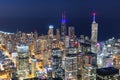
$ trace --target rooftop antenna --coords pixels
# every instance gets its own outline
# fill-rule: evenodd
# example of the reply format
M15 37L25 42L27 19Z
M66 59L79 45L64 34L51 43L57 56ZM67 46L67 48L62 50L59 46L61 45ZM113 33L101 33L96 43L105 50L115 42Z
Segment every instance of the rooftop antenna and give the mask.
M96 13L94 11L93 16L93 23L96 23Z
M65 24L66 22L66 17L65 12L66 11L62 12L62 24Z

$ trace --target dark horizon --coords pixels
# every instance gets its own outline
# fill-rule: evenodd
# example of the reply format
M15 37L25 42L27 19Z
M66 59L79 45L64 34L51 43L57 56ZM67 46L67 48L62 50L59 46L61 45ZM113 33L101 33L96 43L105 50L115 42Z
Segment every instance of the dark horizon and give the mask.
M33 32L36 30L37 30L39 34L47 34L49 24L50 25L54 25L54 28L60 28L61 24L61 15L63 11L66 11L66 17L67 21L66 23L67 27L69 26L73 26L75 27L76 35L78 36L82 34L90 37L91 31L92 16L92 12L97 12L96 21L99 25L98 26L99 33L98 31L98 41L105 40L112 37L119 38L120 34L119 35L120 31L120 11L119 9L120 5L120 1L118 0L114 1L110 0L102 0L98 1L94 0L75 0L77 1L69 0L63 0L55 1L57 0L49 1L42 1L38 0L34 1L33 0L29 0L23 1L25 0L18 1L14 0L8 1L10 0L3 0L5 1L0 1L0 30L3 31L12 32L16 32L17 29L24 32Z

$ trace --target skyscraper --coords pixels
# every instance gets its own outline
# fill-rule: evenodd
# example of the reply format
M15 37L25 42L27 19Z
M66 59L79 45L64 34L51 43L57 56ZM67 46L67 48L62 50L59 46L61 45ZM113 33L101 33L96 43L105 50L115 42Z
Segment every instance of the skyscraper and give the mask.
M59 29L56 29L56 38L58 42L60 39L60 33Z
M68 33L70 38L72 38L72 40L75 36L75 30L73 26L70 26L69 29L69 33Z
M51 25L49 26L48 35L50 39L52 39L54 34L53 33L53 27L54 29L53 25Z
M69 44L70 39L69 36L66 36L65 41L65 47L68 48L70 43Z
M53 77L58 78L58 77L63 78L63 73L61 69L60 70L62 63L62 58L63 54L61 50L62 49L57 48L53 48L51 52L52 63L53 73Z
M61 26L61 40L64 41L65 40L66 32L67 34L66 23L66 19L65 12L63 12L62 15L62 19L61 23L62 21Z
M83 60L82 58L83 62L82 73L82 80L96 80L96 74L97 60L97 54L95 53L90 52L86 52L83 56Z
M65 63L65 80L77 80L77 49L75 48L71 48L73 47L69 48L66 50Z
M93 17L92 28L91 40L93 43L97 43L98 35L98 22L97 24L95 19L96 17L96 13L93 13Z
M34 37L36 41L38 37L38 35L37 30L34 31Z
M19 79L23 79L28 77L30 70L29 60L30 52L29 54L29 49L28 44L26 47L26 44L24 45L17 46L18 54L18 59L17 66L18 64L17 73L19 77Z

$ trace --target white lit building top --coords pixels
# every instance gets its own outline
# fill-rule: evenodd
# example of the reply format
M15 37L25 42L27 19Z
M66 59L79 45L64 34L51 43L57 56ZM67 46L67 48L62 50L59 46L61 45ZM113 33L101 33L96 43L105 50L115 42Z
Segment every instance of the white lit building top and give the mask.
M50 25L49 28L50 30L50 28L54 28L53 25Z
M21 46L17 46L18 52L28 52L29 50L29 46L23 45L19 45Z

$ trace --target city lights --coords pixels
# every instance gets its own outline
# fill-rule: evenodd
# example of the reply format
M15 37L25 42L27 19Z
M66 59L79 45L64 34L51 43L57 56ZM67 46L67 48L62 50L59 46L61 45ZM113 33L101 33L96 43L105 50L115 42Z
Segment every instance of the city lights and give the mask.
M88 80L98 80L96 79L103 80L103 79L110 80L116 80L120 75L120 39L118 39L112 38L105 41L98 41L98 23L95 21L96 13L93 13L93 21L91 27L91 38L87 37L89 36L80 35L78 38L75 34L75 27L73 26L66 27L65 14L62 14L62 16L61 29L56 29L56 31L53 25L49 25L48 32L46 35L38 35L37 31L29 33L18 31L17 32L12 34L10 32L9 34L6 32L0 31L0 79L4 79L11 80L9 79L18 80L30 80L28 79L37 80ZM56 32L56 34L54 33L54 29Z

